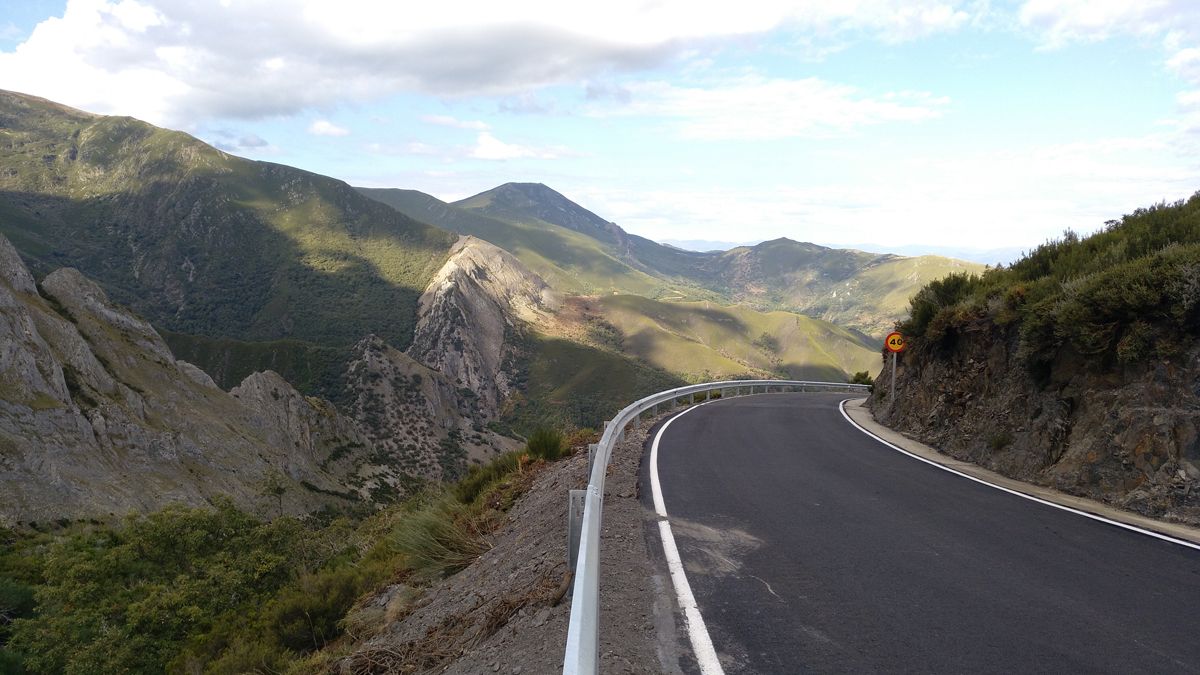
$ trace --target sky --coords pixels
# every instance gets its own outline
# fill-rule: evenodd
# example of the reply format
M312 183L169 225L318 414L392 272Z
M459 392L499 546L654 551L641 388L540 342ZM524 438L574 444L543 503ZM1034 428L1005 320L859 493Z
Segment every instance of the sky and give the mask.
M126 115L190 133L235 155L297 166L363 186L415 188L450 202L510 181L545 183L625 229L652 239L750 241L784 237L826 244L975 249L1031 248L1070 229L1086 234L1138 208L1187 198L1200 189L1200 1L1028 0L817 0L698 3L693 0L610 0L600 3L524 0L418 3L353 0L76 0L48 2L0 0L0 88L33 94L93 112Z

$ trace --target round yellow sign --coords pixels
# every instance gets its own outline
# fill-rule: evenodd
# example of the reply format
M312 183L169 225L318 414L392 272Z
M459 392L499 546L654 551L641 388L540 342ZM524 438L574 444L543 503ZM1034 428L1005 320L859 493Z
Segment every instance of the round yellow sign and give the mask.
M891 332L885 339L885 345L888 350L894 353L902 352L905 348L905 340L902 334L898 332Z

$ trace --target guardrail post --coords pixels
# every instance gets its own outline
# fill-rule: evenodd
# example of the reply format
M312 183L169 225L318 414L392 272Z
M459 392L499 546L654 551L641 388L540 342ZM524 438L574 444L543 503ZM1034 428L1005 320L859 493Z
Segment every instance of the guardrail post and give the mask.
M590 480L594 464L596 454L598 450L598 444L588 444L588 467L587 474Z
M583 489L573 489L569 491L568 510L568 533L567 541L568 549L567 553L568 569L574 571L577 562L587 490Z

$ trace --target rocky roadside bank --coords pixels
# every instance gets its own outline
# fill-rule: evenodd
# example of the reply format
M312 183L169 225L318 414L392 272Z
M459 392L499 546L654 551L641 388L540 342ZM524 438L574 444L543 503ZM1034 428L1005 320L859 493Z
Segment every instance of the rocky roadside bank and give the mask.
M1088 367L1082 356L1063 349L1042 381L1035 381L1020 359L1017 331L992 330L983 319L961 330L948 345L917 344L901 356L896 378L896 401L887 401L890 379L889 367L883 370L868 405L878 422L939 449L954 459L967 461L1016 479L1116 506L1142 515L1189 525L1200 525L1200 365L1200 348L1195 347L1177 357L1103 372Z
M335 664L333 672L343 675L394 673L541 674L561 672L571 601L567 588L566 527L568 490L586 486L587 456L582 452L541 469L526 492L510 510L506 524L490 537L491 549L464 570L419 593L401 584L389 587L364 604L374 608L378 623L364 632L376 633ZM646 532L653 516L641 504L637 480L648 426L627 432L627 439L615 448L606 483L602 544L600 672L646 674L678 671L674 625L668 579L656 569L648 549Z

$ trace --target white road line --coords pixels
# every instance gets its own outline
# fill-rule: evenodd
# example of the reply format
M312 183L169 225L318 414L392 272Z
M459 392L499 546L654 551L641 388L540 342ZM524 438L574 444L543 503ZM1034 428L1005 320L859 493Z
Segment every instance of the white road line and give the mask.
M932 466L1004 492L1074 514L1192 549L1200 550L1200 545L1195 543L1173 537L1060 504L992 483L915 454L889 442L869 431L853 420L845 411L845 403L852 399L845 399L838 406L843 417L858 430L888 447Z
M651 450L650 474L653 500L656 513L659 517L659 529L665 556L679 606L683 610L687 630L695 658L703 675L725 675L686 576L669 521L662 493L658 470L658 455L660 440L671 423L689 412L709 402L705 402L681 412L664 423L655 436Z

